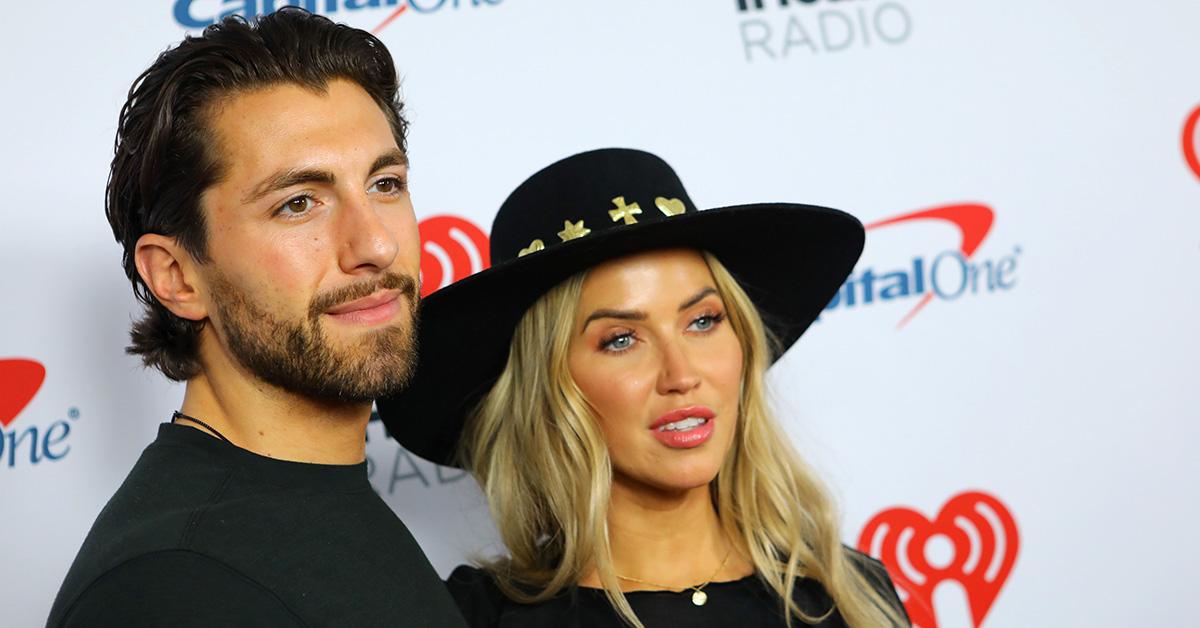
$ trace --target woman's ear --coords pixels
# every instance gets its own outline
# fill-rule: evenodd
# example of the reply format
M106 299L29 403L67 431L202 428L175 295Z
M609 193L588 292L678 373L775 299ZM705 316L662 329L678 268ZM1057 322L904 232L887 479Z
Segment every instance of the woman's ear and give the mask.
M143 281L157 300L174 315L184 319L198 321L207 318L207 309L201 297L202 281L197 272L194 259L175 239L157 234L143 234L136 243L134 259L137 270Z

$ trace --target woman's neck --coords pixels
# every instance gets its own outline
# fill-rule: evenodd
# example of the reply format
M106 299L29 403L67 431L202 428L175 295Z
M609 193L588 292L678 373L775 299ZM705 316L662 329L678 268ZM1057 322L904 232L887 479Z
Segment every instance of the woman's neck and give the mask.
M632 485L614 477L608 519L609 535L614 567L622 590L680 590L709 581L733 580L753 574L753 567L723 531L707 485L684 491L660 491L641 485ZM598 574L594 571L580 581L583 586L601 587Z

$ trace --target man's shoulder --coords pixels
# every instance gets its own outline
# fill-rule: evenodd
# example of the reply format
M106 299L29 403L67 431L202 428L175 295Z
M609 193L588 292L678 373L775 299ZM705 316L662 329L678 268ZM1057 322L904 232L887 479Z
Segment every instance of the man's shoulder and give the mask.
M177 626L236 625L262 625L299 626L305 624L277 594L252 577L214 557L184 549L163 549L135 555L102 571L73 595L64 591L56 601L47 626L82 626L115 625L130 626L171 624Z
M228 470L209 464L195 452L165 445L156 441L147 448L96 518L63 582L52 612L52 620L78 599L95 584L116 575L124 579L185 557L187 531L195 522L197 512L202 510L228 476Z
M67 611L117 584L153 581L176 606L152 609L165 625L179 608L190 609L187 588L194 581L186 565L201 564L212 576L214 596L228 588L240 588L246 604L259 603L273 613L272 599L312 624L386 625L405 615L417 618L411 625L460 625L451 598L408 530L370 487L363 470L361 481L320 483L309 467L299 468L299 476L278 473L280 467L293 471L295 463L256 465L226 451L207 456L204 447L213 444L203 440L198 447L153 444L146 452L96 521L61 587L52 617L62 619ZM230 622L210 621L208 625L224 625Z

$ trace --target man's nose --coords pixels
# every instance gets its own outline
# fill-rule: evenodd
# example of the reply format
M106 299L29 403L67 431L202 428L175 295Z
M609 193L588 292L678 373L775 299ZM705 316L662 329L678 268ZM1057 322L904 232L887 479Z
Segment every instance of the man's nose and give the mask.
M393 264L399 251L398 234L394 233L365 193L361 193L346 197L339 211L339 266L344 273L351 274L365 270L380 270L388 268Z

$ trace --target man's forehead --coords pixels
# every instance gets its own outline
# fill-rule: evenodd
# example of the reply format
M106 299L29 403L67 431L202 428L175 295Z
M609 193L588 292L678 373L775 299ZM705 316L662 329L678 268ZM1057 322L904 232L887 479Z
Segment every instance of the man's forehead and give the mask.
M228 96L216 104L210 114L208 127L217 158L226 169L250 176L284 168L322 168L376 160L383 153L399 150L390 124L382 109L360 86L350 81L338 79L329 83L323 90L291 83L276 84Z

